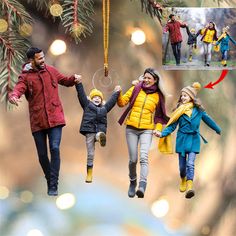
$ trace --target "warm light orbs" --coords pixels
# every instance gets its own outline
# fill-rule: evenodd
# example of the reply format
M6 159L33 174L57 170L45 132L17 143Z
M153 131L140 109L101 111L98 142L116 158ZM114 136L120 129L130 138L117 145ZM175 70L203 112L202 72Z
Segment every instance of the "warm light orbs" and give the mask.
M50 11L51 15L57 17L61 15L63 11L63 9L61 5L57 3L54 4L50 6Z
M140 29L136 29L132 32L131 37L131 41L136 45L143 45L141 44L145 43L146 39L146 35L145 35L144 31L143 31Z
M67 47L65 42L63 40L57 39L58 40L54 40L50 47L50 51L53 55L57 56L62 54L66 52Z

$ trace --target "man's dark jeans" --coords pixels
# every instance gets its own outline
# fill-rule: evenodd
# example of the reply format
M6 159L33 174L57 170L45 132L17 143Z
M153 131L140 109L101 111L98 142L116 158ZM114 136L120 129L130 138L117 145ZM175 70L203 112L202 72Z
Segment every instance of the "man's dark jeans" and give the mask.
M35 142L37 150L39 161L44 173L47 180L48 186L48 188L53 187L57 189L58 180L60 165L60 146L62 131L62 126L57 126L55 127L38 131L34 132L33 135ZM48 137L51 156L51 160L50 161L48 157L47 144L47 137Z
M174 56L176 61L176 65L179 65L180 64L181 50L181 42L179 42L171 44Z

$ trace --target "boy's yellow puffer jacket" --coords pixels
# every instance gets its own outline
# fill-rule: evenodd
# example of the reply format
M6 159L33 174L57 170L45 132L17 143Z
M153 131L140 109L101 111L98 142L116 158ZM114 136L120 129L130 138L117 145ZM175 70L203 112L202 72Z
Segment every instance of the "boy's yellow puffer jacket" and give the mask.
M203 39L203 42L212 43L213 42L215 33L216 33L215 30L211 30L207 29L207 31ZM205 28L201 30L201 35L204 35L206 28Z
M148 129L152 130L155 129L161 131L162 129L162 124L159 123L155 125L154 122L154 118L156 107L159 101L159 97L158 93L148 94L147 94L142 90L141 90L138 95L130 112L126 120L126 125L129 125L139 129ZM118 106L122 107L128 104L132 94L134 87L133 85L123 96L121 92L119 96L117 102Z

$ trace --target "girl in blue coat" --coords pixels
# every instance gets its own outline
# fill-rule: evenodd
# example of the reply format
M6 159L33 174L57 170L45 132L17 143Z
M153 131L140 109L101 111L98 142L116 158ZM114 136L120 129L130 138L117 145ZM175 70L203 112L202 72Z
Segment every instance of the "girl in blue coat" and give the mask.
M222 29L222 33L215 45L219 45L220 43L220 50L222 55L222 59L221 63L225 68L227 65L227 60L228 52L230 48L229 49L229 44L230 40L234 45L236 45L236 41L228 34L229 27L227 26Z
M181 180L180 187L181 192L186 192L185 198L190 198L194 196L194 192L192 187L193 183L194 173L194 164L196 156L200 151L200 142L202 138L205 143L208 142L203 138L199 132L199 129L201 121L202 120L212 129L216 131L217 135L221 133L221 129L209 115L205 111L199 99L196 98L197 92L200 90L201 86L200 84L195 82L192 86L187 86L181 90L181 95L178 101L177 105L172 114L169 121L160 136L161 138L159 143L159 147L160 151L164 152L169 147L165 144L170 144L167 138L170 138L170 134L176 129L177 125L179 125L177 133L176 142L176 152L179 156L179 167Z

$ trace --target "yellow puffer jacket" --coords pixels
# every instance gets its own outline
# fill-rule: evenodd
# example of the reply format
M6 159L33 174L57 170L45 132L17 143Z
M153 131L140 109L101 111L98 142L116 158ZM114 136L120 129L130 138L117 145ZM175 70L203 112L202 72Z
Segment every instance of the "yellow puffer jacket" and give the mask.
M155 129L161 131L162 129L162 124L159 123L155 125L154 122L154 118L156 107L159 101L159 97L158 93L148 94L147 94L142 90L141 90L138 95L131 110L128 115L127 119L126 120L126 125L129 125L139 129L148 129L153 130ZM122 107L128 104L132 94L134 87L133 85L123 96L121 92L119 96L117 102L118 106Z
M214 39L214 36L216 32L215 30L211 30L207 29L207 31L203 39L203 42L212 43ZM206 28L205 28L203 29L202 29L200 33L202 34L200 35L204 35Z

